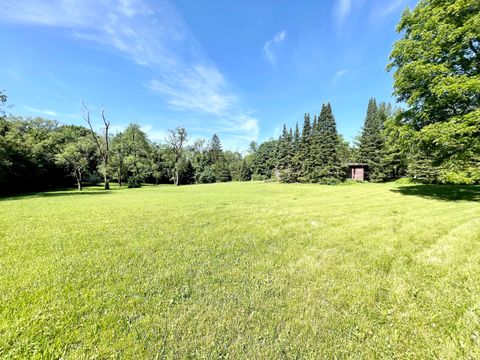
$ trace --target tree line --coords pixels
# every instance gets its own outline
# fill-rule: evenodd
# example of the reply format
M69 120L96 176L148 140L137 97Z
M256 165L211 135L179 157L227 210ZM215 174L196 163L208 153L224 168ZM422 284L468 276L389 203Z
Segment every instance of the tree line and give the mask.
M109 121L104 110L100 111L99 117L103 125L101 131L95 131L92 124L92 116L87 106L82 103L85 126L61 124L57 121L38 118L33 119L9 116L3 111L0 117L0 187L3 192L34 190L67 186L74 180L79 191L86 184L96 184L102 181L106 190L112 181L119 186L139 187L144 183L172 183L176 185L203 183L275 179L283 182L336 183L346 179L348 162L358 160L367 162L372 168L372 179L382 181L402 174L401 164L394 168L385 159L386 151L379 150L387 143L384 139L384 121L391 116L391 106L383 104L377 108L374 98L369 104L364 129L359 138L357 147L352 147L338 134L332 108L329 103L323 105L318 116L305 114L301 132L298 123L293 131L284 125L282 135L277 139L271 139L259 145L253 140L246 154L224 150L218 135L214 134L208 142L204 139L197 139L190 143L186 128L179 127L169 130L163 142L151 141L138 124L131 124L124 130L111 135ZM2 93L2 104L6 103L6 95Z
M284 125L280 137L258 144L252 141L246 154L224 150L218 135L214 134L208 142L204 139L197 139L190 143L186 128L179 127L169 130L163 142L151 141L138 124L132 123L124 130L113 134L109 133L110 123L103 110L99 113L104 127L100 132L94 131L90 113L84 105L84 119L87 126L65 125L53 120L0 116L0 188L2 192L25 191L70 186L73 179L79 191L85 184L95 184L103 182L105 189L109 189L111 181L119 186L138 187L145 183L182 185L200 183L258 180L272 180L290 183L296 182L328 184L335 184L348 179L348 163L359 162L368 165L368 180L378 182L393 180L407 175L423 182L456 182L449 179L434 178L432 173L442 171L433 166L431 158L428 165L418 153L418 145L412 143L417 139L401 120L402 110L393 108L389 103L377 103L375 98L371 98L368 103L363 127L351 146L338 132L331 104L323 104L318 115L305 114L301 130L298 124L292 129Z
M307 112L304 116L302 131L297 123L294 128L288 128L284 124L282 133L277 140L270 140L261 144L252 154L249 162L252 166L254 179L268 179L275 178L283 182L297 182L331 184L335 184L345 180L349 177L348 168L349 163L362 163L368 166L368 180L379 182L392 180L408 175L409 171L406 153L406 149L398 147L397 138L398 124L396 120L400 113L400 109L394 110L391 104L385 103L377 104L376 99L372 97L368 103L364 124L360 132L351 146L337 130L335 118L330 103L322 105L320 113L312 117Z
M84 183L103 183L107 190L112 180L121 186L137 187L146 182L184 184L273 179L284 182L337 183L347 178L347 166L350 161L368 164L368 176L370 181L387 181L405 176L421 182L435 183L480 184L480 33L477 28L480 21L480 2L473 0L421 0L413 10L405 10L397 28L402 37L394 44L387 70L394 71L394 95L405 107L395 109L388 103L378 103L374 98L369 100L363 126L352 146L337 132L335 117L330 104L323 104L318 115L305 114L301 130L298 124L290 129L285 124L279 139L271 139L260 144L252 142L247 154L224 150L218 136L214 134L210 140L198 139L190 143L187 130L181 127L170 130L163 143L151 141L138 124L130 124L124 131L110 134L110 123L103 110L100 114L103 125L101 133L93 130L89 109L83 105L85 126L63 125L55 121L7 116L7 95L0 91L0 192L32 190L68 186L74 178L80 191Z
M251 176L250 168L246 166L244 157L238 152L224 150L220 140L215 133L207 143L204 139L198 139L188 145L188 133L182 126L169 131L163 142L151 141L138 124L131 123L125 130L113 134L109 133L110 123L103 109L100 113L104 128L98 132L94 131L90 111L84 106L84 118L87 126L65 125L53 120L38 118L34 119L8 116L3 112L0 118L0 192L32 191L58 187L70 186L74 180L79 191L86 184L95 184L103 182L105 189L109 189L112 182L119 186L139 187L144 183L160 184L165 183L172 183L176 185L221 182L235 180L249 180ZM3 92L2 104L6 102L6 96Z

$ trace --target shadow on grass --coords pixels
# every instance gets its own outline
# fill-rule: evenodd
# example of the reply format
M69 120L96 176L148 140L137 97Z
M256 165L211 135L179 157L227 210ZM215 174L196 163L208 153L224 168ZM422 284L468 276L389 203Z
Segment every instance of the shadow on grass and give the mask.
M19 200L27 198L41 198L60 197L81 196L104 195L110 193L110 190L86 190L81 191L71 190L60 190L62 191L38 192L32 192L15 194L5 195L0 195L0 202L3 201Z
M391 191L404 195L417 196L431 199L435 199L449 201L480 201L480 186L472 185L411 185L409 186L402 186L396 189L392 189Z

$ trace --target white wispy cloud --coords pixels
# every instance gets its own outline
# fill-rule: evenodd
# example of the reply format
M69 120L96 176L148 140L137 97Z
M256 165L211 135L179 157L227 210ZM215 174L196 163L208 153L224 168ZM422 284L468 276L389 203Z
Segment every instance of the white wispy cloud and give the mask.
M286 31L284 30L275 35L273 38L265 42L263 49L264 54L267 60L273 65L275 65L277 60L276 59L275 48L276 44L279 44L285 40L286 35Z
M335 74L333 80L334 83L337 82L337 81L348 73L348 70L346 69L340 69L342 70L338 70Z
M387 5L379 10L378 15L384 17L382 16L387 16L392 13L400 7L400 6L405 5L406 1L404 0L394 0L386 3Z
M350 0L336 0L334 7L334 11L338 21L340 24L343 23L345 19L349 14L352 8L352 1Z
M31 112L43 115L52 116L57 116L58 114L57 112L47 109L39 109L32 107L28 106L24 106L25 109Z
M167 130L156 129L154 126L150 125L143 125L142 127L141 125L141 130L148 134L149 134L150 139L154 141L160 142L164 141L164 140L168 134Z
M145 86L162 96L168 106L177 110L193 112L211 116L208 126L218 132L254 139L258 133L258 122L240 103L239 98L221 72L210 59L189 29L182 17L168 1L128 0L22 0L3 0L0 9L0 21L62 28L77 39L98 43L106 47L112 47L138 64L152 70L152 78ZM271 41L280 42L285 38L285 32L281 32Z

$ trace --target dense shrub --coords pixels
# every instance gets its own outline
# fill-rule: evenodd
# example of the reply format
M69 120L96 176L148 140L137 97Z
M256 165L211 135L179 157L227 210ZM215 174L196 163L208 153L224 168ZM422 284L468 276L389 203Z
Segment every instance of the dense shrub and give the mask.
M259 174L253 174L251 178L252 181L264 181L268 179L269 178L265 175Z
M142 179L138 176L131 176L128 178L127 185L128 183L128 188L140 188L142 185Z
M196 179L198 183L214 183L216 182L216 178L215 173L211 166L206 166L203 170L197 177L197 179Z

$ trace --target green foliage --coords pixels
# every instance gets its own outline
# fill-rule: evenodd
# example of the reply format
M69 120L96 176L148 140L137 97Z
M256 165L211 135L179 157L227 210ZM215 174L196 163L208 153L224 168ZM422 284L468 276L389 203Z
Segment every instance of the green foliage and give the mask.
M342 169L346 171L348 167L347 164L352 162L354 159L353 149L350 146L349 142L345 140L343 136L339 134L338 137L338 156L340 160L341 166Z
M380 165L383 170L385 175L385 179L389 180L394 179L398 179L406 174L408 154L410 151L410 144L411 140L414 136L410 127L402 124L400 120L400 116L397 114L391 116L385 120L384 125L383 134L385 141L385 149L382 160Z
M293 160L295 156L295 150L293 140L293 136L291 128L289 132L284 124L282 134L278 141L278 165L277 165L280 181L288 183L289 182L293 183L297 181L297 175L293 167L294 167Z
M480 3L475 0L432 1L422 0L413 11L405 11L399 24L397 30L403 33L402 39L396 42L390 57L389 69L395 69L394 80L395 94L398 100L406 102L409 108L401 114L405 125L418 132L415 137L418 146L411 146L419 153L412 157L426 159L431 162L437 173L434 177L436 181L446 181L453 177L459 179L468 177L467 182L478 182L474 169L480 167L476 150L479 142L478 124L480 101L480 41L479 37L480 19Z
M377 106L376 99L370 98L368 105L367 112L363 128L358 140L359 144L358 149L358 160L359 162L368 164L368 169L369 179L373 181L383 181L388 178L387 171L385 168L386 163L385 154L386 150L385 141L384 124L387 119L391 116L389 108L386 104L381 104L381 107Z
M197 182L201 184L211 183L215 183L217 180L215 172L211 165L207 165L209 166L205 166L202 170L196 177Z
M390 57L389 69L395 69L394 80L395 95L411 107L404 115L406 119L419 129L429 124L449 120L452 116L466 114L480 106L479 88L480 84L479 73L480 45L478 29L480 25L480 4L475 0L445 0L431 1L421 0L413 11L406 10L397 28L403 35L402 39L396 42Z
M8 98L4 91L0 90L0 122L3 121L6 114L6 113L5 109Z
M245 158L244 158L241 165L239 181L250 181L252 176L250 167Z
M255 178L257 175L263 179L268 179L272 177L275 168L277 164L279 141L277 140L269 140L259 145L256 151L252 156L252 172Z
M140 188L142 185L142 178L138 175L131 175L133 176L129 176L127 182L128 188Z
M257 151L258 145L259 144L255 141L251 141L249 145L248 152L249 154L253 154Z
M271 179L265 175L258 174L254 174L253 173L251 181L252 180L253 181L265 181Z
M186 160L184 159L185 153L185 145L188 140L188 135L186 129L182 127L177 127L177 128L169 130L169 134L166 138L166 140L170 154L169 159L171 164L172 174L172 179L175 185L180 185L180 172L182 167L182 163Z
M190 159L186 159L181 163L179 175L179 184L184 185L192 184L195 183L195 170Z
M337 133L335 120L332 112L331 105L329 103L322 105L322 109L319 116L313 126L310 144L310 151L309 172L306 176L310 182L315 182L320 183L325 181L330 182L331 179L341 180L344 176L344 170L342 169L341 162L339 155L340 142L338 133Z
M440 182L446 184L465 184L472 185L476 183L480 183L480 172L478 168L465 169L467 170L459 169L453 171L445 170L441 171L439 177Z
M208 144L207 152L210 164L214 164L218 162L220 162L224 160L223 155L223 149L219 138L217 134L213 134L212 138Z
M59 126L57 122L38 118L32 119L14 118L10 117L2 120L0 138L0 193L34 190L70 185L71 181L70 174L66 175L63 165L57 162L56 155L60 152L64 145L83 135L88 134L87 129L74 126Z
M55 159L58 164L64 167L76 178L78 190L82 190L82 182L84 178L88 173L96 159L96 146L90 137L85 135L76 138L69 141L62 145L61 150L55 155Z
M121 139L126 147L127 151L124 161L124 165L126 169L127 174L143 180L151 174L150 161L151 145L145 132L143 132L138 124L130 124L121 135Z
M230 171L229 166L226 160L224 152L219 138L217 134L214 134L208 145L207 150L207 158L208 164L213 172L216 182L226 182L231 180L232 178Z
M311 133L312 131L311 127L310 114L306 113L304 116L304 120L299 148L298 157L299 160L302 165L300 173L299 180L303 180L307 179L307 176L309 172L310 158Z

